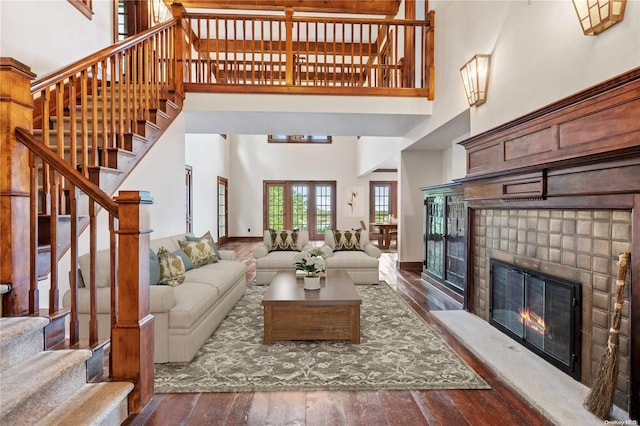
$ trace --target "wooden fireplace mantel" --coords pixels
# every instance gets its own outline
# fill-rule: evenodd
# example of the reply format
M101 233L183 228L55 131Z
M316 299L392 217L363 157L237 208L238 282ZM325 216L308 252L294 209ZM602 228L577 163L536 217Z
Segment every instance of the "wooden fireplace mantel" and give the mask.
M467 152L467 180L484 176L544 169L550 167L559 167L615 158L625 158L630 155L640 155L640 67L622 75L564 99L519 118L461 142Z

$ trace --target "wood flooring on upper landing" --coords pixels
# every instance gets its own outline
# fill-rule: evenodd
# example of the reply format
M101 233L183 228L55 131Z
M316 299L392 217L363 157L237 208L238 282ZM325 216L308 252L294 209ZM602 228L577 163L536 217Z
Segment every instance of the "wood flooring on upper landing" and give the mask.
M490 386L490 390L420 390L398 391L318 391L164 394L155 394L141 413L129 417L124 425L291 425L364 425L368 426L397 425L405 426L432 425L460 426L467 425L552 425L549 421L520 397L492 371L463 346L430 315L429 311L462 309L459 303L438 289L422 280L418 273L397 270L395 253L383 253L380 265L381 275L412 308L433 327ZM255 278L255 263L251 252L257 243L233 241L220 247L235 250L237 260L246 261L248 269L247 280Z

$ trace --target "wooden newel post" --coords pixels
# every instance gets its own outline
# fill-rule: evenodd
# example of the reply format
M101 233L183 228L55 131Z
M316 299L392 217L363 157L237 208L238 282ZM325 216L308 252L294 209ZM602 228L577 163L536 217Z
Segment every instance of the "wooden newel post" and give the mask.
M154 323L150 311L149 284L149 252L150 248L149 209L153 199L147 191L120 191L115 200L118 206L118 249L117 253L118 259L117 317L112 330L112 372L114 380L128 380L134 383L135 387L129 398L129 413L139 412L153 395L154 369Z
M0 224L0 284L10 284L13 290L4 297L3 315L8 316L29 315L30 271L30 173L28 149L16 139L14 129L19 126L31 131L33 122L33 102L29 82L36 77L27 66L11 58L0 58L0 123L2 123L0 134L0 208L2 214ZM34 306L36 312L39 306Z
M183 18L186 11L181 3L173 3L171 6L171 11L173 16L178 21L174 27L174 33L175 77L175 89L178 94L184 98L184 81L186 61L186 51L185 32L183 26Z

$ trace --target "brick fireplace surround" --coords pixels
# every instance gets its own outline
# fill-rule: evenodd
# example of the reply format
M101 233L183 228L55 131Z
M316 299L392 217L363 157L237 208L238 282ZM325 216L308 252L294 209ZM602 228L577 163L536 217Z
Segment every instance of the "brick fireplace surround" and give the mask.
M467 271L465 309L485 320L489 319L489 260L493 258L581 283L582 290L581 357L581 382L590 387L599 365L600 358L606 347L614 302L618 252L631 252L631 262L625 289L625 299L620 335L620 367L615 393L615 404L628 411L631 419L640 420L640 231L640 98L640 67L462 142L467 154L467 176L462 180L468 211Z
M607 345L610 315L615 294L617 252L629 252L631 245L631 211L581 210L512 210L476 209L474 213L473 246L474 260L474 313L485 320L489 321L489 260L493 258L570 280L580 282L582 287L582 314L581 335L582 345L581 382L589 386L597 371L600 359ZM617 406L626 407L629 396L629 301L628 290L622 314L622 324L620 332L620 360L618 381L614 400Z

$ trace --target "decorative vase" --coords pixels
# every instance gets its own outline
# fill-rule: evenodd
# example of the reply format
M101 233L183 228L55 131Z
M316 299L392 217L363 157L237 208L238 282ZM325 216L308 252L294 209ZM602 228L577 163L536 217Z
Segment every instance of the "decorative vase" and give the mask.
M320 277L318 276L313 277L309 276L304 276L304 289L309 290L319 290L320 288Z

